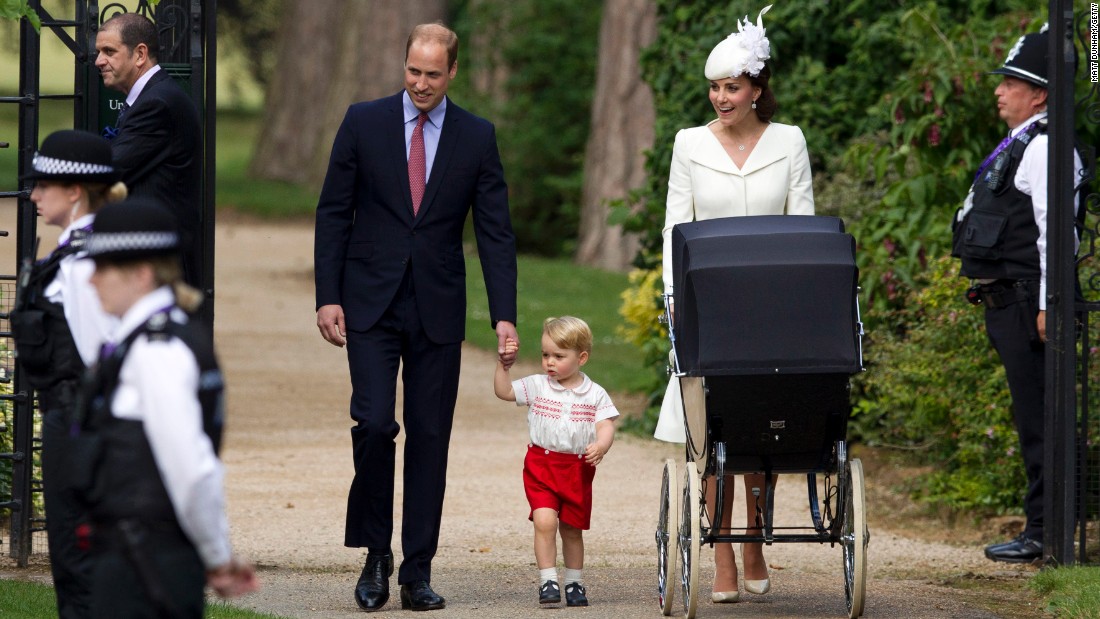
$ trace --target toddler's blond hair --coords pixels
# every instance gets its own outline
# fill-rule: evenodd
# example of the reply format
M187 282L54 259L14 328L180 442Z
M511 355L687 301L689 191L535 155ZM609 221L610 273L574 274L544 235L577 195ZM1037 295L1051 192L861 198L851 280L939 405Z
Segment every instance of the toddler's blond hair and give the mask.
M571 316L547 318L544 323L543 333L549 336L556 345L566 349L589 353L590 355L593 336L588 324L582 319Z

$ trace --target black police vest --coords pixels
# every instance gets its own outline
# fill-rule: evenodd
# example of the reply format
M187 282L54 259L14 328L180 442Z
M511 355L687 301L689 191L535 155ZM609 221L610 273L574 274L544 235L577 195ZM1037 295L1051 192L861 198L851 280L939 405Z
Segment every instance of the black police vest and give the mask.
M176 518L168 493L158 472L151 448L145 435L142 422L117 418L111 414L110 403L117 388L122 364L136 338L145 333L152 342L178 338L190 349L199 365L200 375L197 395L202 409L203 428L218 453L220 446L224 416L223 396L224 384L211 341L201 325L194 323L183 325L169 319L167 311L156 314L127 337L113 352L90 369L86 375L79 402L82 424L73 455L73 484L96 522L109 523L125 519L135 519L147 523L175 523Z
M962 259L961 276L980 279L1038 280L1041 275L1037 241L1040 233L1035 221L1031 197L1016 189L1014 180L1024 152L1035 135L1046 132L1046 123L1044 119L1016 135L1010 145L994 159L974 184L973 209L954 227L952 255Z
M46 259L39 263L25 267L21 273L14 308L10 316L11 328L22 373L30 386L39 391L43 411L71 404L72 392L86 368L79 354L61 304L49 301L44 290L54 279L63 259L79 251L84 241L74 232L73 242L56 250Z

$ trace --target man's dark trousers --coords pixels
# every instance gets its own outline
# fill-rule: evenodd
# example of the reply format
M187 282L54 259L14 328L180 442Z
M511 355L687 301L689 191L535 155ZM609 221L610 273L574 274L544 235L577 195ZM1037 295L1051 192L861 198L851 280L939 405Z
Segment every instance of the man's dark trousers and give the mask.
M1012 409L1028 482L1028 488L1024 503L1027 520L1024 535L1042 542L1043 520L1043 480L1045 385L1045 352L1037 331L1038 300L1035 294L1025 299L1000 308L985 307L985 317L988 337L998 353L1004 366L1012 400Z
M461 342L438 344L430 341L423 329L409 271L407 270L396 295L379 321L366 332L347 331L347 349L353 389L351 413L357 424L352 430L355 475L349 492L345 545L351 547L367 547L372 553L390 550L393 527L393 507L396 436L400 428L395 418L397 374L400 366L404 392L404 493L402 535L403 560L397 576L400 585L418 580L431 581L431 561L437 549L446 480L447 457L459 379Z

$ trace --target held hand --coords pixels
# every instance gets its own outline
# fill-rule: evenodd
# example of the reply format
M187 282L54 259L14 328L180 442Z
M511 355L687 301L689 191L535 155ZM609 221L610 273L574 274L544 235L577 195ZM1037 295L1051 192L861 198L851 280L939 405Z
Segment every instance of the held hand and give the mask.
M1039 310L1037 317L1037 328L1039 337L1041 342L1045 343L1047 342L1046 323L1046 310Z
M338 347L343 347L346 343L345 317L341 306L337 304L323 305L317 311L317 325L323 338L332 344Z
M514 324L507 321L498 321L496 327L496 332L498 336L498 359L505 369L509 369L515 362L517 357L519 346L519 338ZM510 339L513 343L513 347L509 350L508 343Z
M603 446L598 442L594 442L587 447L586 451L585 462L593 466L598 466L602 461L610 446Z
M223 598L236 597L259 590L259 582L256 576L254 568L249 562L233 557L228 563L212 570L207 570L207 585L213 589L217 595Z

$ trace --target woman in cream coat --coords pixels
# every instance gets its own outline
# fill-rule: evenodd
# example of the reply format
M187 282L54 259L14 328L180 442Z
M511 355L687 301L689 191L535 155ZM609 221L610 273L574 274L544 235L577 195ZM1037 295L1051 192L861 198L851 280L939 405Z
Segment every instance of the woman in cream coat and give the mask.
M672 294L671 231L676 224L722 217L762 215L814 215L810 165L805 139L799 127L770 122L778 104L768 84L770 71L763 61L769 57L770 47L759 16L755 26L746 19L734 33L714 47L704 71L709 83L709 98L718 117L704 126L681 130L676 136L671 165L664 229L663 277L665 293ZM739 600L738 575L732 544L715 544L716 573L711 600L719 604ZM670 381L654 437L671 442L685 442L684 420L678 378ZM742 544L745 590L757 594L767 593L771 585L761 543ZM730 528L734 485L729 483L722 527ZM764 474L745 475L746 498L754 487L763 489ZM754 524L756 509L755 501L747 501L746 527ZM707 483L709 513L714 513L714 483ZM759 533L759 528L749 528L748 533Z

